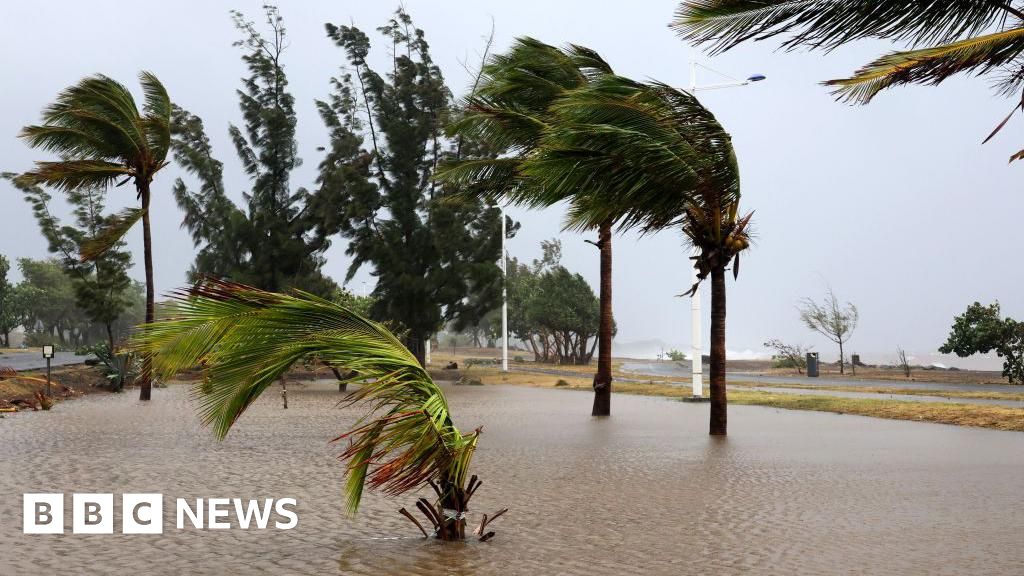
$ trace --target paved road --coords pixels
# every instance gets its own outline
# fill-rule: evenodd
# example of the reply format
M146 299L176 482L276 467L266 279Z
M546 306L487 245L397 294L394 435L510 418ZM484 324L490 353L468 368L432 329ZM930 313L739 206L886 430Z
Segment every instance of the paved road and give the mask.
M755 373L731 372L727 376L728 380L761 383L768 385L803 384L813 384L825 386L878 387L956 391L1022 392L1024 387L1018 385L1000 384L986 384L923 382L909 382L894 380L867 380L824 377L810 378L803 376L769 376ZM647 362L639 361L622 363L622 370L640 375L646 374L671 378L685 379L690 377L690 369L688 363L668 362Z
M23 371L44 368L46 367L46 361L42 356L40 352L36 350L30 351L0 353L0 366L5 366L13 368L18 371ZM71 352L56 352L54 357L51 361L51 366L59 366L83 363L88 356L77 355Z

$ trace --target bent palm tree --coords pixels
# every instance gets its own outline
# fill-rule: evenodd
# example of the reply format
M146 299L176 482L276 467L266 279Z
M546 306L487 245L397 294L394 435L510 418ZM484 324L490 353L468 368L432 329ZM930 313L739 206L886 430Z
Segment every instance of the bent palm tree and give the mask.
M440 539L463 539L469 501L480 483L468 471L481 429L463 435L453 424L445 396L410 351L386 328L334 303L300 291L290 295L262 291L252 287L209 279L189 290L176 293L167 305L162 320L145 325L135 340L135 346L153 358L156 373L167 379L180 371L203 364L207 379L197 387L202 420L222 439L250 405L297 361L313 356L355 372L363 385L348 396L348 403L362 402L371 409L351 430L335 439L349 442L341 457L346 463L348 509L353 515L358 509L365 486L396 496L428 484L438 493L434 506L422 499L416 503ZM488 537L485 518L478 530L485 541ZM404 508L400 512L423 529Z
M710 434L726 435L727 419L725 340L726 300L725 271L731 262L734 274L738 274L739 254L749 246L749 226L751 215L739 216L740 184L738 166L729 135L709 111L690 94L659 83L641 83L608 74L552 104L552 119L538 146L538 153L524 161L523 174L553 195L578 189L589 190L585 199L570 206L570 227L587 228L614 215L621 228L637 227L644 233L680 226L690 244L700 249L694 265L698 273L698 282L710 276L712 284L711 350L710 382L711 404Z
M61 92L56 101L43 111L43 124L25 127L19 135L32 147L56 153L61 160L36 162L36 168L21 175L26 184L52 186L65 192L133 182L142 208L125 210L114 218L114 223L98 235L97 240L83 249L82 259L94 259L114 245L138 220L142 219L146 284L146 322L154 321L154 287L150 217L150 188L154 175L167 164L166 157L170 144L171 103L164 87L152 73L142 72L140 78L145 98L143 110L139 111L131 94L123 85L103 75L89 77ZM150 400L152 375L151 360L145 357L140 378L140 400Z
M610 66L594 51L575 45L563 50L528 37L516 39L508 54L494 55L484 67L466 103L466 113L450 126L450 132L461 136L484 139L496 147L511 151L508 156L452 162L442 167L437 176L439 180L455 184L473 194L532 208L546 207L567 200L572 203L589 192L583 188L552 194L543 187L533 186L528 178L523 178L521 163L533 153L550 118L550 105L571 91L584 86L592 79L612 72ZM595 392L592 415L599 416L609 415L612 383L611 353L614 324L612 309L612 230L616 217L611 213L606 219L587 228L598 230L597 246L600 251L600 315L598 335L598 367L592 383Z
M873 2L845 0L690 0L681 4L672 25L682 37L696 44L710 45L712 52L724 52L748 40L761 40L781 35L789 35L782 45L786 50L802 46L827 50L865 38L887 38L910 43L912 49L889 53L860 68L850 78L826 81L839 99L866 104L883 89L904 84L937 84L958 73L998 74L995 85L1000 93L1006 96L1020 92L1024 83L1024 12L1011 1L954 0L943 2L923 2L916 0ZM1023 93L1020 102L985 140L991 139L1018 109L1024 110ZM1010 161L1024 158L1022 150L1011 156Z

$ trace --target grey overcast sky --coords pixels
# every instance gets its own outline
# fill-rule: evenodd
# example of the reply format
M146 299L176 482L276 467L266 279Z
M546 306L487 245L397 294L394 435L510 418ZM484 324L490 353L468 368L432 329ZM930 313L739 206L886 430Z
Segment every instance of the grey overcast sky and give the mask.
M738 283L729 283L728 348L735 357L762 352L761 342L772 337L814 345L827 359L836 356L831 344L801 327L794 307L802 296L820 296L828 284L859 307L862 319L852 339L852 350L877 361L890 360L899 344L923 362L950 361L929 355L945 340L953 316L971 302L999 300L1006 314L1024 318L1024 270L1020 265L1020 217L1024 203L1018 184L1024 163L1007 166L1007 157L1022 146L1020 117L992 143L979 143L1013 104L992 94L984 79L956 78L938 87L909 87L883 93L868 107L836 104L819 82L846 74L893 45L867 41L831 53L779 52L774 42L753 43L712 59L677 39L668 28L676 0L647 0L629 3L592 0L453 0L442 2L405 0L405 5L427 37L453 91L461 95L471 79L459 62L475 64L493 18L498 52L518 35L530 35L551 43L579 43L598 50L622 74L687 86L689 61L695 60L735 77L766 73L767 81L741 88L700 93L701 99L732 133L742 169L744 207L755 210L757 243L744 261ZM123 81L137 93L137 71L152 70L166 84L174 101L202 117L225 170L228 188L237 199L248 186L227 135L228 123L241 123L235 93L245 73L228 11L233 8L260 22L262 2L245 0L153 2L56 1L3 3L0 58L5 84L0 91L0 170L21 171L39 156L15 138L21 126L38 121L40 111L65 86L98 71ZM688 301L674 296L685 289L690 272L679 233L647 237L623 236L615 243L614 298L620 348L631 353L656 353L659 346L687 348L690 329ZM386 21L398 2L341 0L315 1L281 1L290 40L284 63L297 104L299 150L305 164L293 173L293 186L310 185L326 135L312 102L328 92L328 80L343 63L343 53L325 37L323 23L354 23L370 33ZM163 292L182 284L194 250L169 191L179 169L172 167L158 177L153 208L157 290ZM509 210L524 228L508 248L517 258L536 258L542 238L562 237L564 264L597 285L597 252L577 234L560 234L561 209L542 211ZM0 183L0 252L11 258L47 256L46 247L28 206L7 183ZM342 280L348 264L340 238L328 253L327 273ZM112 191L107 204L116 209L135 199L125 188ZM128 238L136 251L134 276L141 278L141 231ZM358 292L370 277L365 270L349 286ZM382 41L371 56L382 63L388 56ZM954 364L995 366L999 363L953 360ZM715 83L722 79L703 73L699 83Z

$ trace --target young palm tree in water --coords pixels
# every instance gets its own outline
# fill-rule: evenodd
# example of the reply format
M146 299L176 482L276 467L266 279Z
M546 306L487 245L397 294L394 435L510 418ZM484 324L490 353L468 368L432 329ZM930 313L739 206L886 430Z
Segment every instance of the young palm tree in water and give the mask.
M481 483L468 472L481 428L465 435L454 426L444 393L400 340L383 326L341 306L306 293L278 294L224 281L206 280L191 289L174 294L158 322L147 324L136 338L135 346L153 357L156 374L169 378L180 371L202 365L206 372L205 385L197 385L201 418L222 439L250 405L297 362L312 356L357 373L352 379L363 384L346 398L349 404L362 403L371 409L351 429L334 440L349 442L341 457L346 463L346 494L349 513L357 513L365 486L396 496L429 484L438 496L433 504L422 498L416 504L439 539L454 540L465 537L466 514L471 498ZM486 515L477 529L482 540L491 538ZM403 508L399 511L429 535L420 523Z

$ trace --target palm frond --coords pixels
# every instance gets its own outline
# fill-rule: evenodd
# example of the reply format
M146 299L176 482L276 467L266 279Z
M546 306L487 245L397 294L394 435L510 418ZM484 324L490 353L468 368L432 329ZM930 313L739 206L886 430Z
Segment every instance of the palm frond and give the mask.
M166 157L170 147L170 123L172 111L172 104L165 88L155 75L145 70L139 76L145 99L143 110L145 115L143 121L145 132L152 157L158 161L163 161Z
M37 162L35 169L26 172L23 177L28 184L51 186L61 190L68 191L86 187L102 187L107 186L120 178L134 175L134 171L122 165L100 160L69 160L63 161Z
M692 43L709 45L711 53L724 52L747 40L762 40L781 35L789 36L781 44L786 50L802 46L829 50L849 42L865 38L888 38L918 45L936 43L947 43L1003 25L1008 15L1019 16L1008 3L971 0L956 0L937 2L914 0L873 1L861 0L687 0L680 5L671 26L681 36Z
M208 279L189 290L176 293L164 309L162 320L145 326L134 342L137 349L153 357L154 369L166 378L185 368L204 365L212 389L199 397L201 417L223 438L245 410L298 360L312 355L357 373L363 385L348 396L349 403L364 402L370 409L351 431L336 438L350 443L341 457L347 461L347 489L349 511L357 511L365 484L393 495L416 488L432 477L464 484L466 465L475 448L479 430L464 435L453 425L443 392L396 337L384 327L334 303L300 292L290 295L271 293L242 285Z
M144 210L137 208L127 208L111 217L104 228L94 237L83 243L80 250L80 257L82 261L91 261L98 258L108 251L123 238L126 233L142 218Z
M937 84L955 74L969 72L983 74L1015 60L1024 50L1024 28L1015 28L1009 30L967 39L945 45L930 48L890 53L879 58L860 69L850 78L826 81L825 85L835 87L834 94L844 101L866 104L880 91L892 86L908 84Z

